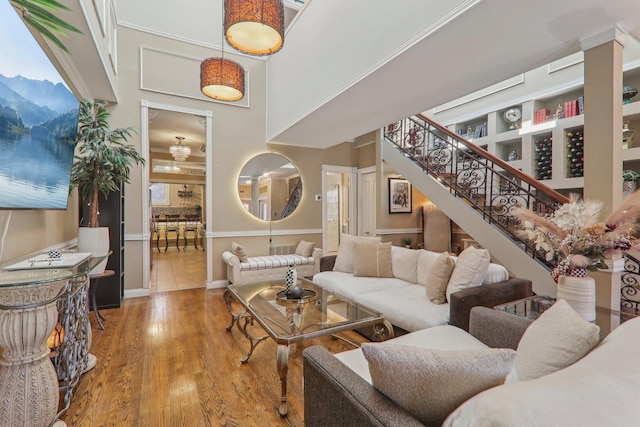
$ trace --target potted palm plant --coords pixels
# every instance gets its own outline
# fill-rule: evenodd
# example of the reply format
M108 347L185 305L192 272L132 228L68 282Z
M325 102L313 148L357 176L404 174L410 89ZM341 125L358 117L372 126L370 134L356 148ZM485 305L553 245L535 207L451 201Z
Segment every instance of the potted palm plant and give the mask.
M109 124L110 114L106 107L106 102L100 101L95 102L89 99L84 99L80 104L78 119L77 143L75 160L72 168L70 189L78 188L83 203L87 203L89 208L88 212L87 227L80 227L78 238L78 251L83 252L90 252L96 255L106 255L109 250L109 227L99 227L99 193L108 198L109 193L117 191L122 183L129 183L130 172L133 164L146 163L132 144L126 144L127 140L135 130L130 127L111 130ZM106 260L101 267L103 271ZM101 272L97 269L91 273Z

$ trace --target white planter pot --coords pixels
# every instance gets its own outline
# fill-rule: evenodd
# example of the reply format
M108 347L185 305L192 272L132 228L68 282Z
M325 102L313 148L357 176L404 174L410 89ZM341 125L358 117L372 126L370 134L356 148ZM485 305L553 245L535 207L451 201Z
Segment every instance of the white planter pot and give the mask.
M90 227L80 227L78 235L78 244L77 246L78 252L91 253L95 256L104 256L108 255L110 247L109 231L109 227L88 228ZM90 274L99 274L105 271L108 258L105 259L92 270L91 270Z
M637 189L637 181L623 181L623 193L627 194L630 193L635 192Z
M560 276L558 282L556 299L565 299L574 310L586 320L591 322L595 321L596 317L595 304L596 304L595 291L595 280L590 277Z

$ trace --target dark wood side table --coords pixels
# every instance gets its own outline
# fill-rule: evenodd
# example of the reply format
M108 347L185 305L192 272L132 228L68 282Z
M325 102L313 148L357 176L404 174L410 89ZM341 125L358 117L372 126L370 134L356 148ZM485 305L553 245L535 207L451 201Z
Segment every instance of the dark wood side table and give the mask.
M104 270L104 272L97 274L89 274L90 283L89 292L94 313L97 322L101 330L105 330L103 323L106 319L99 312L96 301L96 292L99 281L102 278L110 277L115 275L115 270Z

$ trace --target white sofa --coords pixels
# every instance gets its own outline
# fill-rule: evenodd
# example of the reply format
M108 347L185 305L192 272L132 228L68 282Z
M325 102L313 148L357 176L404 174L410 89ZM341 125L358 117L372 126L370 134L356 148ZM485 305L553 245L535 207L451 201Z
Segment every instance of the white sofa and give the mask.
M245 262L241 262L238 256L229 251L225 251L222 255L222 257L227 266L227 280L231 283L235 284L252 283L261 281L276 280L284 280L287 269L290 265L294 265L297 271L299 277L311 277L319 271L319 264L322 254L322 250L318 248L314 248L311 256L309 257L293 254L250 257Z
M345 296L383 314L386 319L396 327L409 332L450 323L468 331L469 310L475 305L492 306L526 297L531 295L531 281L518 278L510 278L508 271L502 266L491 262L482 282L482 286L466 289L452 294L449 302L442 304L434 304L427 297L425 290L425 267L441 254L424 250L415 250L395 246L391 247L392 278L357 277L353 274L334 270L335 256L322 257L320 268L320 272L314 275L313 281L321 287Z

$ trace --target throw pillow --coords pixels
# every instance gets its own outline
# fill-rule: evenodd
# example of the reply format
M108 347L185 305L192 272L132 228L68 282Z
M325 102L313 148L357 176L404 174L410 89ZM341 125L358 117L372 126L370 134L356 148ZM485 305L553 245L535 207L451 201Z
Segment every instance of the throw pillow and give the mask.
M430 426L439 426L452 411L465 401L484 390L504 383L505 377L512 368L516 353L510 349L444 350L429 349L400 345L365 343L361 347L369 365L369 369L374 387L384 394L424 424Z
M417 276L417 268L419 251L396 246L393 246L391 252L391 257L393 276L402 280L412 283L418 283Z
M560 299L540 315L526 330L518 344L515 367L508 377L508 382L538 378L569 366L583 357L599 342L599 327L585 320L571 308L567 301Z
M438 257L427 272L425 289L428 299L435 304L444 304L446 301L446 289L455 266L455 263L446 251L438 256Z
M301 240L299 244L297 246L295 252L296 255L299 255L307 258L312 256L313 250L315 246L315 242L307 242L303 240Z
M490 257L489 252L485 249L480 249L470 246L461 253L456 260L454 269L451 275L446 291L446 295L447 301L450 301L450 295L455 292L471 287L480 286L487 271L490 261Z
M354 246L354 276L363 277L380 277L389 278L393 277L391 259L391 242L384 243L366 242L357 242Z
M419 284L426 286L427 282L427 276L436 260L440 255L440 253L430 251L422 249L418 249L417 279Z
M238 257L241 262L247 262L247 259L248 255L246 249L242 246L236 243L237 242L232 242L231 247L231 252Z
M354 244L359 241L369 241L377 243L381 241L381 237L373 237L355 236L347 234L341 234L341 238L339 247L333 270L348 273L353 273L353 266Z

